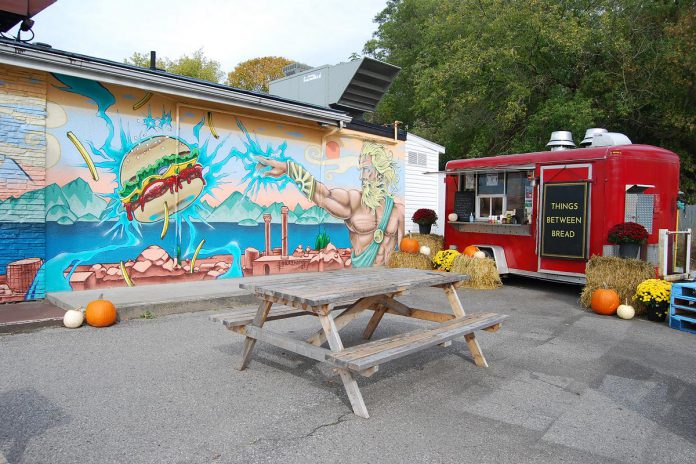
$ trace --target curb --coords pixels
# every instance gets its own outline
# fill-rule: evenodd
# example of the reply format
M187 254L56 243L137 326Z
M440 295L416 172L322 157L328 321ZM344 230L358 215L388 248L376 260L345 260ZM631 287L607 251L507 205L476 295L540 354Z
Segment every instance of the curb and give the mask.
M117 307L118 317L122 320L139 319L146 310L157 316L163 316L167 315L201 311L233 309L237 307L256 303L258 300L252 293L240 293L242 294L213 298L202 297L193 300L152 302Z
M140 303L129 303L119 304L118 301L113 301L117 309L118 316L120 320L138 319L147 311L156 316L161 316L191 312L215 310L223 310L256 303L258 300L251 292L241 291L235 293L222 296L201 296L193 299L181 300L171 300L147 301ZM47 298L49 302L65 310L72 309L71 305L64 300L47 295Z
M55 318L50 318L31 320L15 321L4 323L0 323L0 334L13 334L32 331L49 327L63 327L63 317L57 317ZM1 460L2 456L0 454L0 464L6 464L6 461Z

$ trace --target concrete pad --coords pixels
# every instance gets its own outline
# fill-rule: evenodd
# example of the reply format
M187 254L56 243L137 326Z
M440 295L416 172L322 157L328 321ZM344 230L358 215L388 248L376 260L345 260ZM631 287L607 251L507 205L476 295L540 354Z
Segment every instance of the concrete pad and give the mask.
M121 320L139 318L146 310L156 315L163 315L197 311L220 310L255 303L257 299L247 291L238 287L242 282L251 282L261 279L273 280L290 278L286 275L273 276L251 277L149 285L145 286L123 287L79 291L57 292L47 294L48 301L64 309L84 308L89 302L102 297L115 303Z
M541 439L609 458L621 460L625 462L696 462L696 447L685 439L668 431L653 421L619 404L597 391L587 390L583 396L583 400L557 419ZM664 459L676 449L680 450L678 460Z
M573 379L551 376L540 373L525 372L508 381L476 402L469 402L458 405L453 403L452 407L473 414L509 424L523 427L527 429L542 431L546 430L564 411L578 403L579 399L577 394L567 388L574 383Z
M0 305L0 333L15 333L32 330L45 327L58 326L62 326L62 322L64 314L64 310L44 300L40 301L32 301L6 304Z

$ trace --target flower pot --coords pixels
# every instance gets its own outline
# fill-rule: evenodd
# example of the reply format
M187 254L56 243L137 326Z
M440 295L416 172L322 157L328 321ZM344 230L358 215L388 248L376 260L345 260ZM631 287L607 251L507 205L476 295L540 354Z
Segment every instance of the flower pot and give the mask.
M431 232L431 230L432 224L419 224L419 232L422 234L430 234Z
M650 302L646 304L646 311L645 315L648 320L656 322L665 322L666 318L669 308L667 303L656 303Z
M629 258L636 259L640 251L641 245L636 243L621 243L619 246L619 256L623 258Z

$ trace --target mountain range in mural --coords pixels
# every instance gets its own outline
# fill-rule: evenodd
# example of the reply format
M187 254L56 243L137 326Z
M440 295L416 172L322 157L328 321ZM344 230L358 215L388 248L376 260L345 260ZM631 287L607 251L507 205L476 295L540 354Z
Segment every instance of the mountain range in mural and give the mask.
M80 177L61 187L54 183L44 188L26 193L17 198L10 198L0 202L0 222L26 222L26 215L22 213L31 204L41 201L46 201L46 221L67 225L77 222L98 222L104 219L103 214L107 208L108 202L93 192L89 184ZM263 213L271 213L273 223L280 223L282 203L278 202L265 206L257 204L239 192L234 192L215 208L204 202L204 205L211 213L202 215L208 223L229 222L252 226L263 223ZM299 224L342 223L343 221L333 217L318 206L313 206L305 210L299 204L288 212L288 222Z

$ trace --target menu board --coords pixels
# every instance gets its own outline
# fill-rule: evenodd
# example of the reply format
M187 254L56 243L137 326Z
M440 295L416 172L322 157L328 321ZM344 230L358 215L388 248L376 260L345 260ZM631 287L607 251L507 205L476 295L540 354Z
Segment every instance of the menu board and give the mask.
M543 187L541 256L554 258L587 259L588 204L589 186L588 182L560 182L558 183L545 183Z
M470 215L475 212L475 193L472 191L464 191L462 192L455 192L454 201L455 199L454 210L458 217L458 221L465 222L469 221Z

